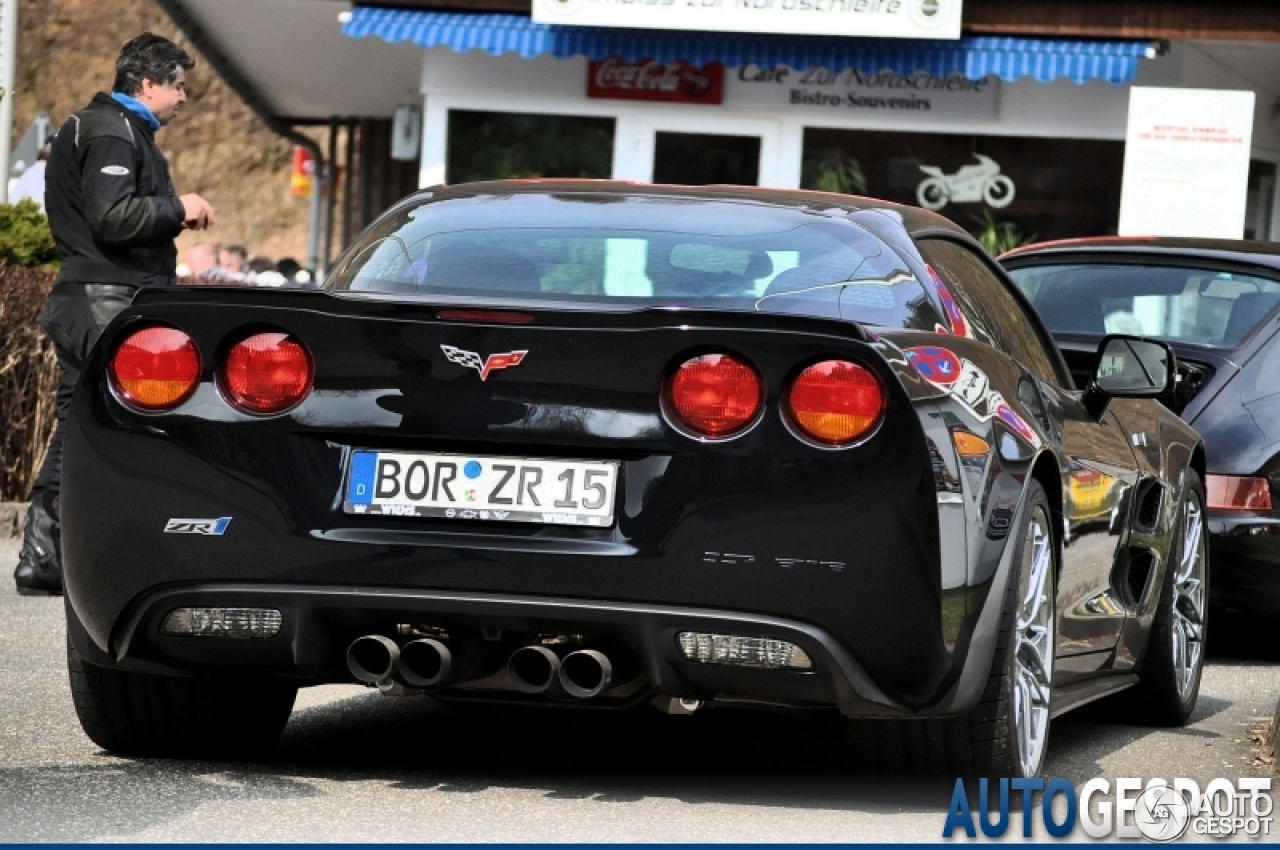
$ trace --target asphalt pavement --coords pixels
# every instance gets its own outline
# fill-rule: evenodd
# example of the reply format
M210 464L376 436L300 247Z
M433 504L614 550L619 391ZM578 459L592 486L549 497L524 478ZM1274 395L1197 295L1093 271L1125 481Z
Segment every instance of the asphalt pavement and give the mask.
M529 710L445 705L423 698L387 698L357 686L329 686L303 691L279 747L267 761L251 764L124 759L101 752L79 730L66 683L62 599L17 597L7 574L16 557L16 540L0 543L0 841L588 841L769 842L939 841L952 786L949 779L892 781L859 773L851 764L838 718L815 719L723 709L674 718L646 708L624 712ZM1192 724L1178 730L1156 730L1113 723L1104 708L1054 721L1046 776L1066 776L1078 787L1094 776L1190 777L1205 785L1211 777L1272 776L1252 736L1268 722L1280 695L1280 651L1259 649L1277 643L1263 624L1219 629Z

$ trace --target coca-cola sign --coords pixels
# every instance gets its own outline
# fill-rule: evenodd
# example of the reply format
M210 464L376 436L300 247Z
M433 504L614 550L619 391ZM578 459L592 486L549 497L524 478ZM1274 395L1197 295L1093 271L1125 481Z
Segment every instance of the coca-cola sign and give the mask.
M719 104L723 102L724 86L724 68L716 61L699 67L683 60L676 60L666 63L645 59L635 62L626 62L614 56L605 60L591 62L588 81L588 97L599 98L707 104Z

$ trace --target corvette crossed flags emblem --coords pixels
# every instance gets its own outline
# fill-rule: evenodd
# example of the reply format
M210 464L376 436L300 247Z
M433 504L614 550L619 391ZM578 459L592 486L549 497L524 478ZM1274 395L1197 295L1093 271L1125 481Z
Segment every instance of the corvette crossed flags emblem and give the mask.
M528 350L521 350L492 354L482 360L478 353L442 344L441 348L450 362L478 371L482 381L486 380L491 372L512 367L519 365L527 354Z

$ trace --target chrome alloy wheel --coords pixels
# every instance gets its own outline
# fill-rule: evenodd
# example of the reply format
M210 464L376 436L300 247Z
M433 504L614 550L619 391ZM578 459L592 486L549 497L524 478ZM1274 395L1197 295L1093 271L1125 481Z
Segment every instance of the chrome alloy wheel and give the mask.
M1179 700L1185 701L1193 688L1202 661L1204 632L1206 547L1203 512L1199 495L1191 490L1183 501L1182 537L1178 563L1173 565L1173 602L1171 611L1170 634L1176 685Z
M1022 776L1037 774L1043 762L1050 719L1054 653L1053 542L1047 514L1043 507L1036 505L1023 542L1015 632L1013 683L1011 710Z

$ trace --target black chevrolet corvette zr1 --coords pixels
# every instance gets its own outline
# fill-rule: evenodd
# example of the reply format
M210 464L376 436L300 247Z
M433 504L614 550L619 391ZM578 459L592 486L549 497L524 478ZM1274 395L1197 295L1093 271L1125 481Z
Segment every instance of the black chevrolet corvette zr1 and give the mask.
M875 733L857 737L941 771L1032 776L1042 769L1050 717L1112 693L1148 723L1181 724L1196 705L1205 636L1204 450L1196 434L1153 398L1167 390L1177 363L1165 344L1116 335L1102 342L1093 384L1079 393L1035 312L967 234L935 214L860 198L806 192L517 180L426 189L390 209L349 247L320 292L199 287L146 291L107 329L75 395L66 438L62 507L72 690L85 732L107 750L147 754L261 752L284 728L298 686L361 681L388 694L615 708L646 702L673 712L726 704L837 710Z

